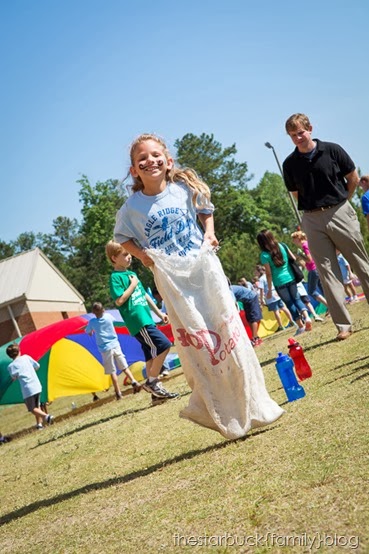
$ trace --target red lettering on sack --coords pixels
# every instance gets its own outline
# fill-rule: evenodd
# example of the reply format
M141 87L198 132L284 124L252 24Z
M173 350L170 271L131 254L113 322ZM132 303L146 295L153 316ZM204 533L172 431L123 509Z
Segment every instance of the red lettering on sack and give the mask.
M184 347L193 347L197 350L204 348L208 351L210 358L210 363L214 366L225 360L227 356L231 354L233 349L236 347L241 335L241 329L232 316L229 322L235 324L230 337L222 346L221 336L217 333L208 329L203 329L190 333L183 328L176 329L178 342Z

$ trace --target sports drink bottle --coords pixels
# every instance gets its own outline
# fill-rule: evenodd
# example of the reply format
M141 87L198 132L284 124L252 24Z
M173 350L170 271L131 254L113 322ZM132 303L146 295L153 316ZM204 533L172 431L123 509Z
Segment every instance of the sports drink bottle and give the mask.
M305 396L305 392L302 386L298 384L298 382L294 370L294 364L292 359L287 355L285 355L281 352L279 352L276 361L276 368L281 381L287 396L288 401L291 402L301 398Z
M310 366L306 359L301 345L292 338L289 338L288 341L289 355L293 360L295 366L295 370L298 378L301 382L302 381L312 376L312 371Z

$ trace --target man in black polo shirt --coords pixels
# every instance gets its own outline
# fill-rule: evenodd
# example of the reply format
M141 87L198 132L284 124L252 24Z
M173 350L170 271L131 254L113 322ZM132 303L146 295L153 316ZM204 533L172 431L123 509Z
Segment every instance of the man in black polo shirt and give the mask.
M298 208L303 211L302 226L306 234L310 251L317 267L332 318L338 329L337 339L343 340L349 337L353 331L351 318L345 304L345 294L342 277L336 254L336 248L340 250L358 276L367 300L369 301L369 258L365 249L356 212L348 201L354 193L359 181L359 177L354 163L346 152L338 144L320 141L311 137L312 127L306 114L293 114L286 122L286 130L296 147L293 153L288 156L283 164L284 177L287 188L298 201Z

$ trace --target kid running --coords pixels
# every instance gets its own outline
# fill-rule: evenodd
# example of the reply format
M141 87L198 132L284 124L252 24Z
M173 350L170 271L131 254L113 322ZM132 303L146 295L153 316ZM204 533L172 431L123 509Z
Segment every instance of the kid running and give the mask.
M7 347L6 352L9 357L13 360L8 366L8 370L12 380L18 380L20 385L23 398L27 408L36 418L36 429L43 429L43 422L49 425L53 423L53 416L43 411L40 407L40 396L42 389L41 383L36 373L40 366L30 355L20 355L20 349L18 344L12 344Z
M144 390L151 393L153 404L167 399L178 398L178 394L167 391L160 382L158 378L165 359L172 345L165 335L158 329L152 317L150 309L165 323L169 322L168 316L160 311L149 295L145 291L136 274L129 270L132 260L131 254L123 248L120 244L110 240L106 246L106 253L114 268L113 272L110 277L110 292L131 335L139 341L143 349L146 362L147 380L143 386Z
M141 387L134 378L128 367L127 361L121 349L118 337L114 325L114 319L112 315L106 312L103 306L100 302L95 302L92 307L92 312L96 317L91 319L85 329L85 332L90 335L95 334L97 346L102 358L105 374L110 375L114 388L117 401L123 397L120 389L116 372L116 366L127 375L131 382L134 394L140 392ZM94 392L93 400L98 400Z
M143 134L134 141L130 150L131 165L130 170L133 180L132 194L118 212L115 229L115 240L122 244L124 250L132 254L153 271L156 285L165 302L175 337L175 341L184 372L192 392L188 406L181 412L181 416L204 426L218 431L229 439L244 436L251 428L269 424L284 412L268 395L260 366L232 300L227 281L214 250L219 245L214 230L213 212L214 208L210 200L210 191L193 170L176 168L164 141L155 135ZM197 223L198 218L204 230L204 235Z

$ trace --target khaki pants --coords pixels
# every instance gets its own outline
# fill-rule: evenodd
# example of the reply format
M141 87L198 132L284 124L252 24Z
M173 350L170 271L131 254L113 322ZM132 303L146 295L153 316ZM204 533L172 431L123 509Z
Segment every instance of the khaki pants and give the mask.
M340 251L350 264L352 270L359 278L367 301L369 301L369 258L365 249L358 219L355 211L349 202L345 202L327 210L304 213L302 220L302 226L307 236L308 243L311 254L316 264L332 319L339 331L352 331L352 323L350 315L345 304L345 294L342 276L337 258L336 249Z

